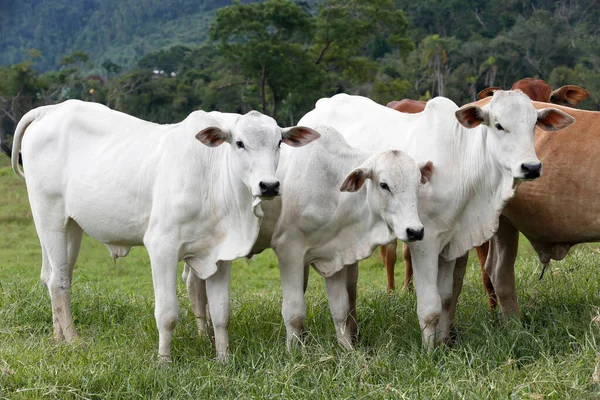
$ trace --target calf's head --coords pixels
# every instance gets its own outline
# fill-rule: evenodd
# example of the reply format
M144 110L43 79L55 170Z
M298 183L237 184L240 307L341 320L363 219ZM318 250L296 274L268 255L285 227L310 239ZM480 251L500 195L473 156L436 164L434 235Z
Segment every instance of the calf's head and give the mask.
M374 155L365 161L361 166L350 173L344 181L340 189L341 191L354 192L359 191L368 179L369 181L367 196L371 209L375 210L381 216L398 239L405 241L423 240L424 228L418 217L418 196L420 185L427 183L432 175L433 167L432 162L426 162L419 165L409 156L401 151L391 150Z
M268 199L280 195L280 183L275 174L279 159L280 147L282 143L295 147L303 146L319 138L320 134L313 129L299 126L286 128L280 128L273 119L254 110L244 115L240 116L230 129L213 126L204 129L195 136L199 141L210 147L215 147L227 142L231 147L229 154L231 167L235 175L239 176L254 198Z
M556 131L567 127L575 121L573 117L555 108L535 109L530 99L523 93L519 91L496 91L488 104L482 107L475 105L467 105L456 111L456 117L461 124L468 128L473 128L481 125L485 125L486 145L489 153L493 160L502 168L510 171L512 178L526 180L535 179L541 175L542 165L535 153L534 146L534 132L536 126L546 131Z

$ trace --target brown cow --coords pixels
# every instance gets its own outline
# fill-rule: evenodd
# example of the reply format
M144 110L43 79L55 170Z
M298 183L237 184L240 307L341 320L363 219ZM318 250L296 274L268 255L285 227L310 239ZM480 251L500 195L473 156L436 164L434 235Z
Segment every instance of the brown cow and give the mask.
M510 90L520 89L534 101L549 102L556 104L575 106L589 97L589 92L579 86L567 85L553 91L545 81L533 78L526 78L516 82ZM485 265L489 247L489 243L485 243L476 248L482 271L482 281L488 296L488 307L493 310L497 304L497 298L492 281L485 269ZM387 291L389 292L395 288L394 272L396 259L397 243L393 242L385 246L381 246L381 252L387 275ZM391 101L387 106L403 112L421 112L426 103L405 99L401 101ZM412 263L408 247L404 245L403 256L405 263L404 289L409 289L412 278ZM480 99L492 96L495 90L502 90L498 87L492 87L482 90L477 94ZM516 293L514 296L516 304ZM404 108L400 110L396 107Z

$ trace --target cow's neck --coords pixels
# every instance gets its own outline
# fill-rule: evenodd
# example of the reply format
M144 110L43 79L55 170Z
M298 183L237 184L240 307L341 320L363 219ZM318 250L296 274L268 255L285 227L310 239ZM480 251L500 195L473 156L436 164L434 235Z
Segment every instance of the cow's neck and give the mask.
M498 228L500 214L505 205L514 194L515 185L514 180L509 171L501 167L492 157L487 142L487 127L481 125L478 132L459 126L457 144L452 150L454 159L461 160L455 173L459 175L455 177L461 184L457 186L455 195L462 200L458 205L462 209L453 225L452 234L449 242L442 252L442 256L448 259L454 259L461 256L470 249L483 243L491 238Z

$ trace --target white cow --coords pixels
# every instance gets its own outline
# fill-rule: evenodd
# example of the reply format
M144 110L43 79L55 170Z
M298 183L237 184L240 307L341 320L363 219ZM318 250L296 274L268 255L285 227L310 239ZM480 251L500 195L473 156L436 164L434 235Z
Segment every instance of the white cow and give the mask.
M282 186L282 197L263 204L264 218L253 254L272 246L279 260L283 295L282 313L286 327L288 348L301 334L306 316L306 305L304 296L305 272L311 264L325 278L328 297L339 343L349 349L356 329L355 306L355 291L358 261L370 256L377 245L398 238L405 241L420 240L423 236L423 227L417 215L417 200L419 188L425 185L432 170L432 163L426 162L419 167L412 158L400 151L393 150L378 153L354 149L348 145L340 134L331 127L314 126L322 135L320 140L296 151L282 150L277 176ZM206 297L203 293L203 282L195 275L184 272L194 310L198 318L200 335L206 334Z
M178 304L176 292L177 262L183 259L199 277L206 279L216 333L217 356L224 357L228 346L229 301L229 275L231 260L244 256L250 251L257 237L262 215L261 200L279 195L279 182L275 176L281 142L294 146L303 146L320 136L316 131L304 127L279 128L273 119L256 112L243 115L195 111L179 124L159 125L141 120L98 104L71 100L61 104L33 109L22 118L15 133L12 160L13 170L26 181L35 225L42 247L42 279L51 297L55 339L73 342L77 337L70 310L70 285L83 231L105 244L115 258L127 255L131 246L145 245L150 257L155 295L155 316L159 334L159 357L169 360L172 333L178 318ZM25 173L18 170L17 159L21 147ZM217 147L226 141L231 145Z
M369 150L401 149L418 161L429 159L436 165L430 184L419 193L419 216L425 227L425 236L422 241L410 243L418 307L417 311L421 328L424 347L431 349L434 344L448 339L453 307L453 275L456 260L472 248L488 240L497 229L499 216L506 202L511 198L518 183L524 179L534 179L541 174L541 164L533 151L534 126L550 131L562 129L575 121L572 117L554 108L536 110L527 96L518 91L501 91L495 93L492 101L484 107L466 106L460 109L451 101L445 98L436 98L428 102L424 111L417 114L404 114L378 104L366 98L342 94L318 101L315 109L303 117L299 123L309 126L319 123L331 125L344 134L350 145ZM466 268L464 263L456 268Z

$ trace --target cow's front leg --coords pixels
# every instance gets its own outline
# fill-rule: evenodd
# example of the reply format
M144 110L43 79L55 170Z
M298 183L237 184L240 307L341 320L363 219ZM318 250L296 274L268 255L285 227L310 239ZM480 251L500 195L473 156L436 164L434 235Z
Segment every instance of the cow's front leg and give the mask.
M422 333L422 341L423 345L428 351L434 348L437 329L441 314L441 299L438 290L438 261L439 249L435 242L425 240L418 242L413 242L409 244L413 267L413 277L415 289L417 297L417 312Z
M283 297L282 308L282 315L286 329L286 344L289 351L295 343L301 343L306 315L306 304L304 294L305 270L306 266L303 261L303 252L298 249L295 250L292 243L286 244L275 249L278 258Z
M231 261L219 261L217 264L217 271L206 280L206 289L211 318L215 336L215 344L217 359L221 361L225 361L228 355L228 332L230 317L230 279Z
M333 275L325 278L326 288L330 308L335 326L337 339L339 344L346 349L351 350L352 346L353 336L347 327L348 320L352 318L350 314L350 302L347 284L347 271L345 267Z
M347 329L352 338L353 342L357 342L358 336L357 311L356 312L357 292L358 268L358 262L351 264L346 266L347 271L346 275L347 279L347 287L349 299L350 312L349 317L346 324Z
M177 247L170 243L162 237L149 237L144 238L144 243L149 253L151 265L155 298L155 316L159 337L158 353L161 362L170 362L170 346L174 329L178 320L179 311L179 307L176 290L177 272L177 264L178 260Z
M438 262L438 288L441 304L441 312L436 331L436 343L444 343L448 342L450 337L451 311L453 298L454 276L454 271L456 260L449 261L439 257Z
M467 252L466 254L456 260L454 268L453 284L452 295L452 301L449 312L449 317L450 329L452 329L455 317L458 299L462 290L464 278L465 273L468 260L469 253Z
M517 300L515 277L515 263L518 251L519 233L506 218L501 216L498 230L494 236L489 242L489 251L487 260L485 265L485 269L489 276L505 316L517 315L519 311Z
M183 279L186 283L186 286L194 314L196 318L196 322L199 336L202 338L211 336L209 330L208 317L209 319L207 292L206 289L206 280L200 279L186 263L184 266Z

